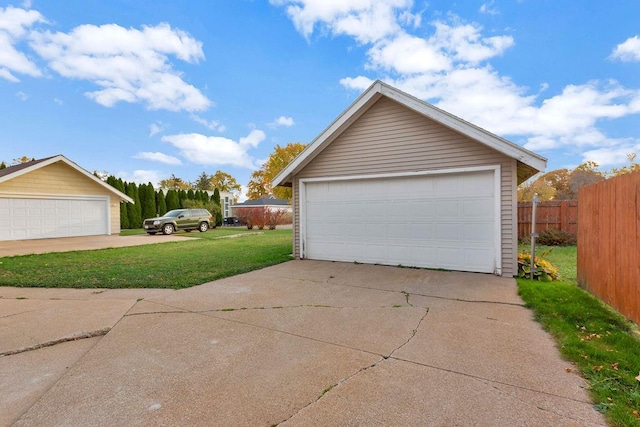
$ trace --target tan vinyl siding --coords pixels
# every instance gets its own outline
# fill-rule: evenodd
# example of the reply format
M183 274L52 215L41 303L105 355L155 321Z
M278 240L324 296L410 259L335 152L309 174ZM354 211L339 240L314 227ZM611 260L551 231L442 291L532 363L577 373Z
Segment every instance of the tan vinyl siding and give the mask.
M306 178L410 172L469 167L500 165L501 183L502 274L511 277L515 272L515 253L517 249L513 222L515 217L513 208L516 196L514 182L517 164L516 160L511 158L400 105L384 96L378 101L294 177L294 202L296 217L294 256L300 256L298 207L299 199L299 178Z
M109 196L111 234L120 234L120 199L107 189L89 179L84 175L61 161L43 167L4 182L0 183L0 193L27 194L49 196L63 195L83 196Z

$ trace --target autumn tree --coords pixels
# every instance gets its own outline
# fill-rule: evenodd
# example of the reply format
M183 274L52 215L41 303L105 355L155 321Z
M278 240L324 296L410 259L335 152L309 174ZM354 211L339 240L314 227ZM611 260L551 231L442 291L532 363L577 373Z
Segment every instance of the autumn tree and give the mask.
M592 161L588 161L576 167L569 175L567 186L569 191L570 199L577 199L578 195L578 189L583 186L595 183L607 179L604 173L597 170L598 168L598 164Z
M536 193L541 201L552 200L556 193L555 188L543 180L544 175L536 179L525 182L518 187L518 202L531 202Z
M160 187L163 188L177 190L186 190L191 188L191 184L172 174L168 179L161 180L159 183Z
M254 171L248 184L248 189L247 194L249 199L256 199L262 196L272 194L277 198L290 200L292 197L292 192L291 188L281 187L272 188L271 181L299 154L303 151L306 145L298 142L296 143L289 143L283 147L277 145L269 157L260 170Z
M541 201L550 200L577 200L578 190L582 186L601 181L605 178L605 173L598 171L598 164L592 161L588 161L571 170L565 169L559 169L548 172L533 180L530 180L520 185L518 189L518 201L531 201L536 192Z
M613 168L611 172L612 176L617 176L629 173L640 171L640 164L636 162L637 153L628 153L626 156L628 161L630 162L630 165L626 165L619 168ZM1 164L0 167L1 170Z
M249 200L255 200L265 195L269 194L267 187L267 179L265 179L265 173L264 169L260 169L255 171L251 174L251 178L248 184L247 189L247 196Z
M16 165L29 162L31 161L35 161L35 158L30 158L26 156L24 156L17 158L13 159L12 164L12 165Z
M241 186L237 182L235 178L229 174L225 172L219 170L209 177L210 181L213 188L217 189L221 192L241 192Z

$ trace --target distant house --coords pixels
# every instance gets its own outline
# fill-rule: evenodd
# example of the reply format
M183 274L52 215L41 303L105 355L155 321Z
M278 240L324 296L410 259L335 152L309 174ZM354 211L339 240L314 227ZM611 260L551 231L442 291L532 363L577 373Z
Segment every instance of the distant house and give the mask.
M131 198L101 180L62 155L56 156L30 161L0 170L0 216L4 225L0 228L0 241L66 237L120 234L120 202L135 203Z

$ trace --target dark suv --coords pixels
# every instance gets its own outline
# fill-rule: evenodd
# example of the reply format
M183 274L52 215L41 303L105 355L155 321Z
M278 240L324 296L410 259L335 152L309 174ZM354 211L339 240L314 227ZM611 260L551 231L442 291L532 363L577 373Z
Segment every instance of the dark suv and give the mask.
M153 235L159 232L168 235L173 233L178 230L184 230L188 232L198 229L201 232L205 232L213 226L215 227L214 219L211 213L205 209L177 209L167 212L164 216L155 218L145 219L143 226L146 232Z

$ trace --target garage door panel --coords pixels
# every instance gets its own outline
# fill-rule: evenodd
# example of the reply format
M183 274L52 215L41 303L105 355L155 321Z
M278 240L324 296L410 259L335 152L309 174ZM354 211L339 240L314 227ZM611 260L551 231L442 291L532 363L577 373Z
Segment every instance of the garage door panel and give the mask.
M16 240L63 237L108 234L109 207L107 198L103 197L94 198L0 198L0 211L10 226L0 229L0 240Z
M325 259L449 269L468 271L494 272L496 263L496 214L494 170L478 172L348 181L306 182L303 204L304 237L305 257L313 259Z

